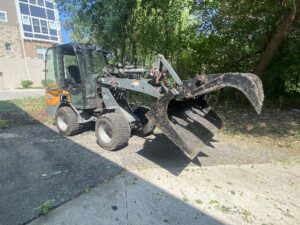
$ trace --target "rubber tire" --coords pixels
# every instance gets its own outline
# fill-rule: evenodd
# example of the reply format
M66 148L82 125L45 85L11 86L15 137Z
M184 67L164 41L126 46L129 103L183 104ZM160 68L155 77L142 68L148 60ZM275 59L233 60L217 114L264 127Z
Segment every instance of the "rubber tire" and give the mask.
M55 123L59 133L65 136L71 136L79 133L81 126L78 122L78 117L77 115L71 107L67 106L64 106L57 109L55 117ZM59 115L63 115L65 117L67 126L67 130L65 131L61 130L58 125L57 120L57 119Z
M141 135L144 137L148 136L152 134L153 134L154 131L156 127L155 124L148 120L148 121L145 126L141 129Z
M107 113L99 117L96 122L96 126L95 131L98 143L101 147L105 149L110 151L114 151L119 149L127 145L131 135L131 128L129 122L120 114L113 112L111 113ZM108 143L103 142L100 136L99 131L100 122L103 122L107 124L111 130L112 134L111 141Z

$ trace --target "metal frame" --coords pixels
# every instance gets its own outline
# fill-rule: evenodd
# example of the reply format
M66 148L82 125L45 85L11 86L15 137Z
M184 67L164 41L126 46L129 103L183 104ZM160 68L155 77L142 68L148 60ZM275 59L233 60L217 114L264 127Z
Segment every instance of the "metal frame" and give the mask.
M183 85L183 83L179 76L178 75L170 64L165 58L163 55L160 55L158 56L159 62L157 66L158 66L157 70L158 68L159 70L159 66L160 62L163 63L163 64L172 76L175 81L178 85Z
M155 87L148 83L149 80L145 79L136 79L120 78L111 77L107 78L101 78L101 84L107 85L112 87L121 88L147 94L156 98L160 98L161 96Z

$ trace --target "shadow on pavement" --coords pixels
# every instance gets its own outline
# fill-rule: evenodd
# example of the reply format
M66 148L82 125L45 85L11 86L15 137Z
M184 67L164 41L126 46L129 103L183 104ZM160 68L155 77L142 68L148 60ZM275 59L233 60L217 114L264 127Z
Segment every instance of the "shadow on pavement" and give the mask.
M208 157L208 155L204 153L200 152L197 157L193 160L189 158L172 142L163 134L156 134L154 139L145 138L145 142L143 148L137 153L144 157L170 172L174 175L178 175L192 162L197 165L201 167L201 163L198 158Z
M33 120L35 124L4 129L0 131L0 225L7 225L26 224L39 216L39 212L35 209L48 200L53 200L53 207L56 207L78 196L89 188L94 187L121 172L123 169L113 162L108 160L84 147L66 138L61 137L55 132L46 126ZM168 197L172 213L178 216L178 221L184 221L182 212L191 212L187 215L196 214L204 214L181 200L174 197L163 191ZM158 141L162 141L163 137L159 136L152 147L145 146L146 151L141 153L147 157L153 150L152 157L157 151ZM220 222L206 214L204 224L220 224ZM11 107L12 112L20 111L19 107ZM166 157L162 153L155 156L159 163L159 157ZM184 166L186 162L184 158L179 164ZM145 182L154 189L160 190L146 181ZM178 166L177 162L171 158L170 161ZM143 202L140 204L151 204L154 202ZM177 208L172 208L173 203L177 205ZM195 224L201 224L201 221L195 221ZM165 209L165 213L168 213L169 209ZM29 117L26 113L24 111L24 116ZM99 209L85 209L88 210L101 210ZM153 219L157 216L153 213ZM180 154L179 151L174 154ZM181 154L178 159L183 156Z

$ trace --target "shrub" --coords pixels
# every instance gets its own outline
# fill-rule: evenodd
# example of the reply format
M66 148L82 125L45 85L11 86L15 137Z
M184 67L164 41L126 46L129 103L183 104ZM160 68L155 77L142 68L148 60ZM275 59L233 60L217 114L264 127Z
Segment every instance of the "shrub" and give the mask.
M46 86L46 82L44 78L42 81L41 79L41 83L42 87L45 87Z
M23 88L28 88L32 86L33 84L33 82L29 80L22 80L21 84Z
M7 122L4 120L0 119L0 129L5 128L7 126Z

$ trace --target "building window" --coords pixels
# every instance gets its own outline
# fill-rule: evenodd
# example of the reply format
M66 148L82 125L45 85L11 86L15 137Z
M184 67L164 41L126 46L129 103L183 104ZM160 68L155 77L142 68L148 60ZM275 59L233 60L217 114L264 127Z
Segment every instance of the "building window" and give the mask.
M29 2L30 4L39 6L44 7L45 5L45 1L43 0L29 0Z
M0 22L7 22L7 15L6 11L0 11Z
M49 28L55 30L56 30L56 22L54 21L49 21Z
M29 16L23 15L22 16L22 23L25 25L30 25L30 20Z
M36 0L29 0L30 3L36 5L37 4Z
M37 46L36 49L36 57L41 60L45 60L45 56L47 49L48 48Z
M40 6L44 6L44 0L37 0L38 5Z
M34 18L32 18L33 29L35 33L48 34L49 34L48 28L48 24L46 20Z
M32 19L33 28L34 32L39 33L41 33L41 31L39 19L33 18Z
M46 20L40 20L41 24L41 29L43 34L48 34L48 25Z
M5 43L5 50L7 51L11 51L12 49L12 44L10 43Z

